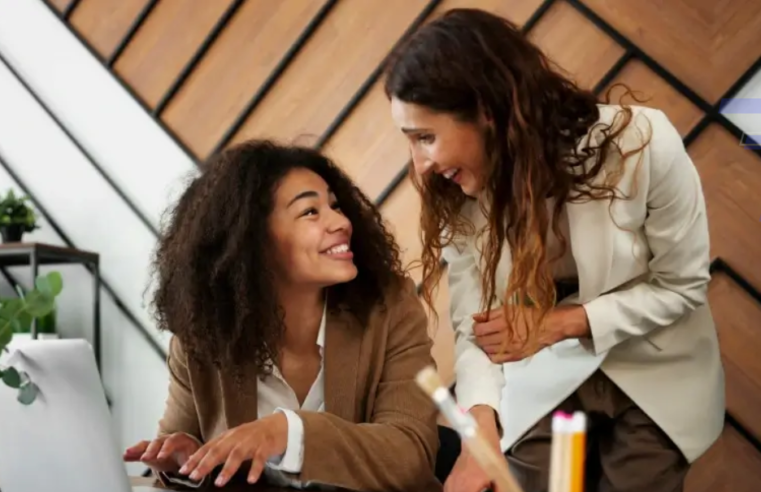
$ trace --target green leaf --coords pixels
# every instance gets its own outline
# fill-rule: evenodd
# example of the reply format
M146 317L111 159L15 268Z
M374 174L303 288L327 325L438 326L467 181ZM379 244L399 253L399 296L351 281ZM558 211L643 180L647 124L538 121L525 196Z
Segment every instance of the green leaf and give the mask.
M54 297L51 295L47 295L39 291L31 291L26 298L26 303L27 307L26 311L34 317L39 318L44 316L51 312L55 305Z
M57 270L49 273L44 277L47 281L52 295L56 296L60 294L63 288L63 282L61 274Z
M21 385L21 376L17 370L12 367L8 367L3 373L2 381L8 386L12 388L19 388Z
M43 294L51 296L53 295L52 291L52 287L49 280L47 276L38 276L35 280L35 286L38 291Z
M39 392L38 388L33 382L29 381L21 387L18 394L17 399L20 403L24 405L28 405L32 404L35 400Z
M17 315L24 307L24 300L17 298L12 298L5 301L0 308L0 318L8 320L14 319Z
M0 350L6 347L10 342L13 336L13 332L9 322L5 321L0 321Z
M18 323L18 329L15 331L18 333L29 333L31 330L31 326L33 318L31 314L25 311L23 311L17 314L16 320Z

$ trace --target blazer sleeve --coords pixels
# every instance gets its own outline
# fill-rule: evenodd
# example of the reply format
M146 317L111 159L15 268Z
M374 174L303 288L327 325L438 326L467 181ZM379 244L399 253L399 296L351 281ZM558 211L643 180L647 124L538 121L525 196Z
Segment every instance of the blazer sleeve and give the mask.
M600 296L584 305L591 329L593 350L599 354L605 352L631 337L644 335L656 328L669 326L687 313L705 303L710 275L710 244L705 202L700 177L682 142L681 136L662 111L652 111L651 116L652 130L647 181L647 215L644 222L644 231L652 256L649 262L649 280L625 289Z
M455 364L456 384L455 391L459 405L466 411L477 405L487 405L499 413L501 395L505 382L501 364L494 364L488 356L475 342L473 331L474 322L472 316L480 311L482 293L480 272L473 254L461 243L454 242L444 248L442 254L448 265L448 275L450 302L450 314L455 336Z
M169 388L164 413L159 423L159 436L182 432L186 433L198 440L201 441L200 425L190 382L187 359L184 351L179 340L174 335L170 341L169 353L167 359L167 364L169 372Z
M431 355L432 342L427 331L427 318L413 282L409 281L399 298L387 300L389 326L386 344L384 365L377 393L369 396L375 400L373 413L368 423L353 423L326 412L297 412L304 423L304 463L298 478L302 483L326 484L342 488L371 492L410 491L439 491L441 487L434 474L436 456L438 448L437 410L425 393L417 385L414 379L420 370L435 363Z

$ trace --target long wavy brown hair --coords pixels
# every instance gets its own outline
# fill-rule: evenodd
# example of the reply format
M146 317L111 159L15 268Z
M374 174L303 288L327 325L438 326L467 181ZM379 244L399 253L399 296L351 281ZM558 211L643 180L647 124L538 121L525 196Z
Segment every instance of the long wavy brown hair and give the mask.
M284 313L276 293L274 281L272 241L268 221L274 205L274 196L280 182L292 169L308 168L323 178L335 195L342 212L353 226L352 249L358 273L354 280L331 287L328 298L331 308L347 308L363 319L372 307L382 302L388 289L399 285L404 276L398 247L392 235L385 227L377 208L332 161L315 150L297 146L282 146L269 141L249 141L230 148L213 157L190 182L174 208L169 210L153 263L157 286L152 301L159 328L173 333L182 343L189 356L231 370L253 362L260 373L268 373L277 360L284 330Z
M505 304L517 304L524 307L513 310L514 318L508 318L511 338L520 337L527 343L535 342L537 333L517 333L517 316L532 316L538 327L555 303L555 287L550 268L552 258L547 258L546 235L549 226L560 239L562 254L568 246L557 223L565 202L576 200L627 198L627 194L617 193L615 184L622 172L622 167L609 173L605 182L592 182L613 152L617 153L622 163L645 147L623 153L616 140L632 120L632 109L624 104L611 125L599 123L598 97L592 92L582 89L566 76L510 21L478 9L453 9L419 29L391 55L385 69L385 92L388 97L426 107L431 110L452 115L462 121L474 122L485 113L493 124L484 137L488 158L485 176L484 202L488 203L488 224L481 259L486 266L482 276L482 309L488 309L495 297L496 270L506 240L510 246L512 265L506 292L500 294ZM476 234L474 226L461 215L462 206L469 200L455 184L433 173L421 179L409 171L422 197L421 229L423 274L422 295L435 314L432 297L443 271L440 267L441 250L458 236ZM591 137L594 130L604 137L596 146ZM547 205L547 196L556 199L550 216ZM627 88L625 95L637 97Z

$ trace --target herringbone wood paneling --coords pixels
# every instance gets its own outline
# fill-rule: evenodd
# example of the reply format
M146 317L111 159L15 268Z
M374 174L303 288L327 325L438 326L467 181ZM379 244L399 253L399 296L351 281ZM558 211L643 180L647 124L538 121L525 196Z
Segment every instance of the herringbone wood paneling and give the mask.
M758 347L761 347L761 305L725 274L719 273L712 279L709 291L709 297L718 328L722 354L725 366L727 390L727 408L737 420L761 441L761 419L758 412L761 407L761 359L758 355Z
M584 88L590 89L596 84L624 53L624 49L564 1L557 1L530 32L529 37L536 44L568 75Z
M604 88L604 94L611 88L610 97L611 103L639 104L663 110L684 138L703 116L703 112L664 80L647 67L643 62L636 59L628 62L612 83ZM619 83L625 84L633 91L636 98L644 102L639 102L627 96L624 100L620 100L625 90Z
M245 3L164 112L163 119L198 156L204 157L210 152L240 111L265 80L322 5L322 1L308 0L289 0L281 2L254 0Z
M761 2L754 0L681 0L659 1L583 0L583 2L652 57L658 61L703 97L711 102L717 101L722 95L761 54Z
M333 120L384 58L393 45L423 9L428 0L386 0L382 2L369 2L359 9L357 2L340 1L273 89L237 134L234 141L255 137L270 137L288 141L299 138L305 143L314 143L328 128ZM371 128L385 123L387 112L377 114ZM358 166L357 161L348 158L341 164Z
M113 68L136 92L150 107L154 107L180 73L183 67L191 58L215 23L229 5L230 0L216 0L208 2L196 2L192 0L162 0L154 9L129 44Z
M62 12L75 0L50 0L50 2L58 11Z
M70 19L71 24L93 48L99 54L106 59L112 54L136 18L147 2L147 0L82 0L74 11Z
M689 151L700 173L706 198L711 238L712 255L723 259L757 289L761 290L761 198L761 158L739 145L739 140L717 125L713 125L702 133L690 147Z

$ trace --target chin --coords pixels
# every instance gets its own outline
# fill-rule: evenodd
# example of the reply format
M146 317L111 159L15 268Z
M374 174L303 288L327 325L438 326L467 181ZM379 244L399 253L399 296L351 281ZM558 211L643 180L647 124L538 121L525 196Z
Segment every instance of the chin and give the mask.
M352 264L346 266L339 269L334 269L330 274L328 279L326 279L325 284L329 286L347 283L353 280L357 277L358 273L357 267Z

